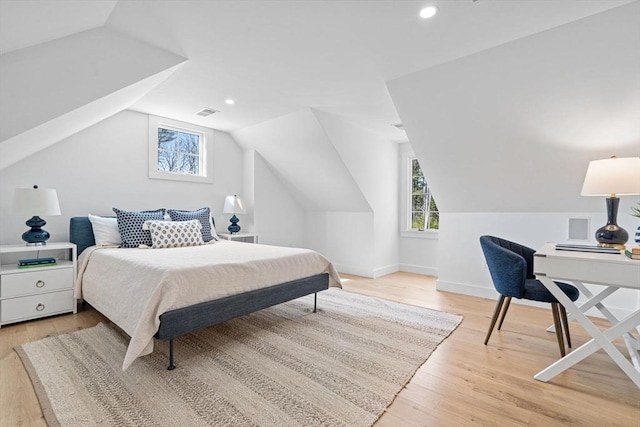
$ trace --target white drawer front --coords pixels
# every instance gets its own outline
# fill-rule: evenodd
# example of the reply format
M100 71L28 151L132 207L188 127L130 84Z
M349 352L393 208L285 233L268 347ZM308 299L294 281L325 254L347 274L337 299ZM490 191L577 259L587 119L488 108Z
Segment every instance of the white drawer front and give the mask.
M69 311L73 311L73 290L67 290L52 293L15 298L8 299L0 301L0 322L5 323L39 317Z
M12 274L3 274L0 285L0 297L5 298L42 292L48 292L60 289L67 289L73 287L73 268L65 268L61 269L54 269L24 272Z

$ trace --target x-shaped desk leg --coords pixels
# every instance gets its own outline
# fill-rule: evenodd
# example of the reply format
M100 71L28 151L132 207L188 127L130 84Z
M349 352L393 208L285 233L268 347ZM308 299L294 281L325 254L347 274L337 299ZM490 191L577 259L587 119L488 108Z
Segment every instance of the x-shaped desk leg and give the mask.
M593 339L586 343L563 358L554 363L534 376L537 380L548 381L560 373L571 367L598 350L602 348L640 389L640 373L612 343L612 341L640 325L640 309L619 321L605 308L606 312L611 316L612 327L602 332L591 322L577 305L573 303L559 287L550 278L538 276L538 278L567 310L571 315L571 317L580 323ZM633 349L633 353L637 353L637 350Z

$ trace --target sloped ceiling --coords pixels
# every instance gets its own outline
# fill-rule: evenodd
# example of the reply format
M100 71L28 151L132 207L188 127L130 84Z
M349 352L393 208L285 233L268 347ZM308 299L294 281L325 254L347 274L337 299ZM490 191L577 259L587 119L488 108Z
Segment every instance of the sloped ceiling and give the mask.
M549 212L598 211L603 209L602 198L580 197L582 184L589 161L611 157L640 156L640 3L636 2L451 62L391 81L388 86L410 139L436 197L441 212Z
M185 62L184 58L131 39L103 28L97 28L1 55L0 104L0 148L3 154L0 164L1 169L47 146L57 142L128 107L174 71Z
M256 150L269 165L282 182L287 183L289 191L306 211L363 212L370 212L371 209L344 163L316 117L310 109L304 109L297 112L234 132L232 136L245 150Z
M402 99L407 94L389 94L386 81L408 82L415 78L416 90L424 98L423 83L431 77L402 77L424 70L438 70L440 66L500 45L626 4L638 4L638 0L496 1L435 1L441 12L429 21L417 19L423 0L322 1L304 0L293 2L255 0L179 1L95 1L73 0L3 0L0 4L1 63L42 50L66 40L80 40L104 24L100 31L123 40L123 51L129 54L140 48L143 57L155 57L152 67L144 68L143 62L118 60L119 49L111 65L100 53L103 47L99 42L63 62L52 59L52 70L42 63L17 78L0 69L3 87L19 91L7 98L3 89L0 124L7 137L0 147L4 151L11 147L13 158L19 158L43 147L32 141L56 142L41 127L55 120L63 130L89 126L124 107L242 135L246 146L283 134L273 124L292 114L309 128L296 127L301 135L320 135L319 125L303 113L311 108L329 113L356 124L390 141L405 142L408 135L390 125L403 119L422 162L431 162L434 188L463 199L472 190L461 184L442 184L451 179L460 152L476 153L476 147L456 146L462 141L473 144L494 143L488 132L478 140L461 133L455 141L442 124L429 120L429 129L415 124L424 119L424 107L436 111L436 105ZM506 71L519 72L520 68L508 66L493 75L482 62L469 62L470 69L453 73L463 88L470 80L476 83L468 88L472 93L484 84L474 69L477 65L490 83L504 74L508 89L516 90L537 79L516 82ZM300 136L287 133L281 144L293 147L276 155L261 152L280 174L291 174L290 185L295 188L300 175L288 158ZM70 114L153 77L153 84L142 84L115 105L100 108L101 113L80 115L82 123L62 121L74 116ZM354 198L351 189L340 192L337 183L326 183L344 202L342 209L369 209L362 196ZM481 109L465 111L468 100L462 97L456 111L444 92L432 87L452 114L482 115ZM260 123L272 129L273 135L246 137ZM204 106L222 111L207 118L198 118L192 114ZM495 157L478 155L487 169L500 167ZM33 83L42 97L17 93ZM546 170L535 171L542 187L555 181L543 177ZM544 144L529 137L516 139L524 146ZM509 206L497 201L495 208L524 209L530 205ZM512 52L515 62L529 55L514 48ZM512 140L520 130L510 127L503 132L513 134L501 141ZM322 137L313 137L320 151L328 146ZM468 209L479 209L477 196L471 196ZM328 165L338 164L332 154L322 154ZM341 172L349 186L355 185L344 167ZM442 149L430 146L435 131ZM412 91L408 86L393 83L396 91ZM443 208L458 209L460 205L443 201ZM130 72L137 74L126 82L117 79ZM304 201L310 210L318 208L312 199ZM190 62L167 77L187 57ZM446 80L444 87L455 90L457 84ZM225 105L224 98L235 98L235 106ZM473 163L463 158L461 163L473 170ZM491 121L491 126L499 129L504 122ZM552 59L563 65L563 58L558 54ZM36 117L23 113L34 107ZM491 98L489 94L478 93L478 99ZM553 72L554 64L540 71ZM300 200L305 200L305 190L300 190ZM77 81L80 85L70 88L68 83ZM542 105L535 112L547 111ZM394 101L402 112L399 117ZM564 146L558 150L573 150Z

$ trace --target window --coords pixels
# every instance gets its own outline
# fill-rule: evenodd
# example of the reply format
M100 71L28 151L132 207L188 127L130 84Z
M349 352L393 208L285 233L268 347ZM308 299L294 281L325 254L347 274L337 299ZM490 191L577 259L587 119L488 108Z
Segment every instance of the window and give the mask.
M196 182L212 182L210 164L211 160L210 149L213 131L209 129L160 117L149 116L149 178L166 179Z
M410 165L411 173L410 213L411 217L410 222L410 229L419 231L428 230L435 230L439 228L439 215L437 206L435 200L432 195L417 159L413 158Z
M200 175L202 155L202 135L170 128L168 127L158 127L158 152L157 171L195 175Z

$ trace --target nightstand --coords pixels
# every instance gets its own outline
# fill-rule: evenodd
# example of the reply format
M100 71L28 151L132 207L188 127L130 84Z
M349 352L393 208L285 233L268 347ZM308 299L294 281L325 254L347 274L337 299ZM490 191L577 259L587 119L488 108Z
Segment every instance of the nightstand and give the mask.
M241 232L233 234L227 233L218 233L218 236L222 239L233 241L237 241L258 244L258 234L252 233L247 233Z
M76 301L73 296L76 273L76 267L77 249L75 244L67 242L53 242L42 246L10 245L0 245L0 326L12 323L44 317L67 312L77 313ZM17 261L21 259L37 258L52 257L56 258L56 265L22 269L17 267Z

